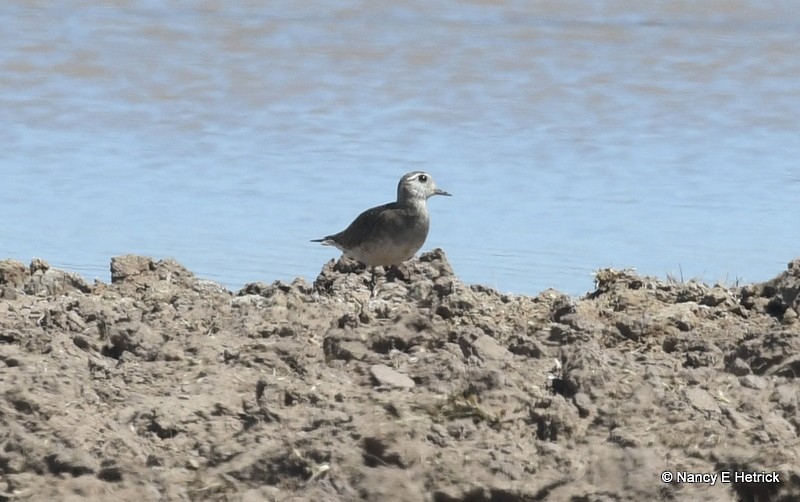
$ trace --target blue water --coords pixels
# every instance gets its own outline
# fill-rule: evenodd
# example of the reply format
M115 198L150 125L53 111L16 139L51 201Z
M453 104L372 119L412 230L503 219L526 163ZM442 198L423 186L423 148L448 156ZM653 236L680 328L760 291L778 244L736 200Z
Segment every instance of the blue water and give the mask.
M93 2L19 1L0 5L0 256L26 261L39 256L54 265L107 281L110 257L129 252L177 259L197 274L235 289L247 282L313 278L336 251L307 241L343 229L361 210L393 199L398 178L408 170L427 170L454 198L431 198L432 228L424 250L442 246L462 280L533 295L550 286L573 295L592 289L592 271L600 267L635 267L640 273L727 282L767 280L800 252L794 209L800 199L800 58L796 58L800 22L793 3L725 2L643 5L635 1L540 4L525 2L403 2L395 6L347 1L282 3L129 1Z

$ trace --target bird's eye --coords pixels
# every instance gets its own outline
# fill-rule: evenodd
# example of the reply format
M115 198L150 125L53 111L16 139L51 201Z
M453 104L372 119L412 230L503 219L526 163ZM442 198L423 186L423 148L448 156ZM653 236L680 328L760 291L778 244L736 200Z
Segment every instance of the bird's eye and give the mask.
M426 175L420 175L418 178L419 181L423 183L427 182L428 178Z

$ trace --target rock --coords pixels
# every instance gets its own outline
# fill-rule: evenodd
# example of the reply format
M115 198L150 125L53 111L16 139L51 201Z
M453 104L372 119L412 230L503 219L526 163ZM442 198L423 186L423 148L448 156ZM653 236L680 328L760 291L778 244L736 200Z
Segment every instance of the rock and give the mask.
M376 501L380 500L402 502L415 502L425 500L425 491L418 483L414 482L413 476L407 470L380 466L369 469L365 472L365 484L367 487L363 492L363 500L372 500Z
M28 270L23 263L15 260L7 259L5 260L0 260L0 285L4 285L16 288L21 287L25 279L30 275Z
M481 335L470 344L475 354L483 360L493 360L498 361L509 360L513 358L513 354L504 347L499 344L495 339L487 335Z
M99 466L97 460L87 453L79 450L71 449L61 449L44 457L48 468L49 472L53 474L60 474L65 473L74 477L91 474L97 471Z
M769 385L768 381L763 377L755 375L747 375L739 378L739 380L742 386L756 390L762 390L766 389Z
M156 333L148 326L140 322L121 322L113 325L109 328L108 345L104 350L104 354L110 357L117 359L121 357L125 351L141 357L148 361L155 360L159 355L161 346L165 343L162 336Z
M406 389L411 389L415 387L415 382L408 376L400 373L385 365L381 364L370 366L370 373L378 384L384 386Z
M702 305L705 305L715 307L723 303L729 299L729 294L727 290L721 287L714 287L703 296L699 303Z
M111 259L111 280L112 284L128 280L146 273L155 270L155 264L152 258L134 255L125 255L123 256L115 257Z
M701 388L697 387L690 387L683 391L684 395L693 407L700 411L719 413L720 409L712 396L708 392Z
M792 443L798 440L798 434L794 426L774 411L764 418L764 429L772 440L781 443Z
M435 248L434 250L421 254L418 261L422 264L430 264L430 267L426 267L426 271L430 268L434 272L429 275L434 279L440 277L453 276L454 274L453 270L446 257L444 251L440 248Z
M89 293L92 288L82 277L77 274L56 269L52 269L40 263L36 265L36 270L25 282L23 288L24 292L29 295L42 296L58 296L70 291L78 291L84 293ZM35 268L32 262L31 269Z
M741 359L737 357L732 362L727 369L729 372L737 376L742 376L750 374L751 372L749 365Z
M581 417L587 417L591 415L594 411L595 407L587 393L579 392L573 396L573 401L579 412Z
M2 285L0 288L0 299L16 300L18 295L17 291L12 287L8 285Z
M31 275L32 275L38 272L42 272L43 273L50 269L50 265L44 260L39 258L34 258L31 262L29 267Z
M362 341L357 341L341 340L335 337L326 337L323 343L323 347L327 357L349 361L354 359L362 361L368 359L370 352Z
M791 415L797 414L798 410L798 403L800 400L800 391L797 385L791 384L784 384L776 387L773 396L772 400L777 402L783 409L787 413Z

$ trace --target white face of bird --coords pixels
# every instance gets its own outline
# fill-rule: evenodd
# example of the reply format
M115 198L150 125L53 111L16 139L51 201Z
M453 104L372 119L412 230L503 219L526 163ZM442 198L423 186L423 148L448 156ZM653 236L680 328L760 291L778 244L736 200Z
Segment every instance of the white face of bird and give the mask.
M398 200L405 199L420 199L424 200L432 196L437 195L451 196L451 194L436 187L435 183L432 177L427 173L419 171L415 171L407 174L402 177L398 185Z

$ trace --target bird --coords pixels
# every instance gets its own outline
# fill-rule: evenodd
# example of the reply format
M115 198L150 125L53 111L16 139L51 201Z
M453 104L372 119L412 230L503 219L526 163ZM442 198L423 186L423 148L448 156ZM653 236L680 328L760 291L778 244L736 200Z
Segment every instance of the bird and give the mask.
M427 207L427 199L435 195L452 196L452 194L438 188L430 174L422 171L412 171L402 176L397 187L397 200L365 210L345 229L341 232L310 241L338 248L345 254L371 268L372 273L370 285L371 291L374 295L375 277L375 268L379 266L395 266L412 258L425 242L429 231L430 219Z

